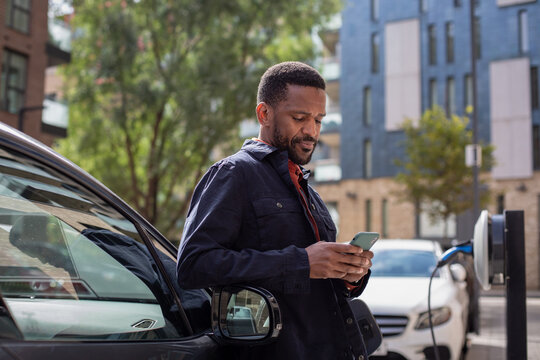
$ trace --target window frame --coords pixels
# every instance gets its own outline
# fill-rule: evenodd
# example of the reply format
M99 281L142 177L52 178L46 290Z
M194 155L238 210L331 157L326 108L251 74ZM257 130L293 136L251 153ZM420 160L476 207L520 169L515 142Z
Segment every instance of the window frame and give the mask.
M445 33L446 55L446 62L449 63L454 63L455 59L455 52L454 54L455 45L454 24L452 21L448 21L445 25Z
M539 67L537 66L531 66L530 70L531 88L531 107L534 111L535 110L540 108L540 97L539 80L538 71Z
M375 22L378 21L379 17L379 0L370 0L370 14L371 20Z
M372 143L370 139L366 138L363 143L363 174L365 179L368 179L373 177L372 158Z
M370 126L372 123L372 96L371 87L369 86L365 86L363 90L363 110L362 114L363 122L364 126Z
M31 16L32 0L28 0L28 8L26 8L18 4L17 4L15 0L7 0L6 22L7 26L15 30L25 34L29 34L31 29ZM26 18L26 28L19 27L16 23L15 25L16 14L21 15Z
M455 85L455 80L453 76L448 76L446 80L446 112L448 117L452 116L451 115L456 113L456 106Z
M437 79L435 78L429 78L428 83L428 92L429 90L428 97L428 105L431 110L434 106L438 105L438 98Z
M380 68L379 64L380 52L380 38L379 33L375 32L371 34L371 73L378 73Z
M519 54L527 54L530 50L529 43L528 20L528 14L526 9L522 9L518 11L518 40Z
M429 65L437 65L437 46L436 25L434 24L429 24L428 27L428 61Z
M371 230L372 214L372 203L371 199L366 199L365 202L365 228L367 232L370 232Z
M25 105L27 84L28 80L28 65L29 60L27 55L11 50L8 48L4 48L1 66L0 77L0 109L14 114L18 113ZM24 62L24 69L23 78L24 87L21 87L10 85L10 77L11 79L10 69L13 68L13 57L20 57ZM12 111L10 111L10 99L9 95L12 91L15 93L20 104L19 108Z

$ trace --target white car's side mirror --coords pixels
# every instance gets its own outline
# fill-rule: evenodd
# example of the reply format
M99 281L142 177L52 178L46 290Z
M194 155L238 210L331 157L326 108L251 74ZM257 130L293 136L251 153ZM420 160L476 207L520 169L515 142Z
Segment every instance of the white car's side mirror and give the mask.
M467 274L466 269L460 264L455 263L450 265L450 271L453 279L458 282L463 282L466 280Z

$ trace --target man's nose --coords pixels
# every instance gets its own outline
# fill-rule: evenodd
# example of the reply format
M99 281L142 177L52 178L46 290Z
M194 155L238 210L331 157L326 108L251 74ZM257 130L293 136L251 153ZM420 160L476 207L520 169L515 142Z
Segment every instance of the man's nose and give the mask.
M314 118L304 123L304 125L303 130L304 134L308 135L315 139L317 139L320 131L320 127L319 127L316 122Z

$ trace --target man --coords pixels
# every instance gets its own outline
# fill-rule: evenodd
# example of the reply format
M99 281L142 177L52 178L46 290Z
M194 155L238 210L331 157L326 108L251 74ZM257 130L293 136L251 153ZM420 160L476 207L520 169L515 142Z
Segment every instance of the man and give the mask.
M282 313L283 329L277 341L269 345L237 348L238 358L275 359L338 359L367 358L358 328L346 300L347 296L360 294L366 284L373 254L351 245L335 243L336 229L326 207L320 197L307 183L309 173L299 166L309 163L318 140L326 103L325 82L315 69L299 62L285 62L269 68L262 77L259 85L256 112L260 127L258 139L247 140L239 152L213 165L204 176L195 190L183 233L178 264L178 282L185 288L192 288L243 283L259 286L272 292L277 299Z

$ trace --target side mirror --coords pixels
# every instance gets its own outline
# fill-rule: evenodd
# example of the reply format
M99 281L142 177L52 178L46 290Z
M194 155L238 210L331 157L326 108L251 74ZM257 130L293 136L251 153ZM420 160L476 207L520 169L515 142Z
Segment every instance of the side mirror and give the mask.
M213 332L218 342L229 344L263 344L271 342L277 338L282 327L281 316L280 310L276 299L271 293L264 289L245 286L229 286L215 289L212 298L212 326Z
M455 263L450 265L450 270L452 277L455 281L462 282L466 281L467 276L467 272L463 265Z
M357 298L349 300L349 304L360 329L368 355L373 353L382 343L382 334L379 327L368 306L361 300Z

